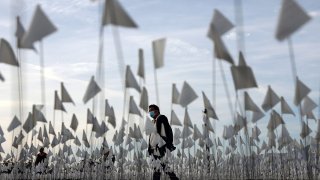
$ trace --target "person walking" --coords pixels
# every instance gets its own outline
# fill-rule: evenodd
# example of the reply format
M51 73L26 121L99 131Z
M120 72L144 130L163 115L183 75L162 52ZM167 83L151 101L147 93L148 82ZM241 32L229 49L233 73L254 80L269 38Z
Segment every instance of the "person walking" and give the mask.
M152 119L153 117L153 122L156 129L156 132L151 133L149 140L148 153L153 156L155 160L160 159L165 156L166 150L167 149L171 151L175 150L175 148L173 145L173 136L172 129L170 125L166 116L161 114L160 115L160 110L158 106L154 104L150 104L152 105L149 105L149 114ZM168 172L166 169L166 165L165 163L161 163L161 165L165 173L173 180L177 180L179 179L174 172ZM159 169L155 169L153 175L153 180L160 180L161 174L160 170ZM161 143L160 144L161 139L165 142L163 146Z

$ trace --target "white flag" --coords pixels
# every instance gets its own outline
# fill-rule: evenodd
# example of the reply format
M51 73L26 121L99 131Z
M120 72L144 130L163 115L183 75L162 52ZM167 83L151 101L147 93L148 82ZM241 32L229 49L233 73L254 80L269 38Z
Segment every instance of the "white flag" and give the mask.
M95 82L94 77L95 76L92 76L86 91L84 97L83 96L83 101L85 104L92 98L101 91L101 90L97 83Z
M137 28L137 26L136 24L124 9L118 1L119 0L106 0L105 3L102 20L102 25L108 25L112 24L112 25L125 27L132 28Z
M295 0L283 0L281 9L278 21L278 23L276 31L276 38L280 41L288 37L301 27L311 19L309 15L297 4Z
M183 107L186 107L192 102L196 99L198 98L198 96L189 84L185 81L184 82L181 93L179 100L179 104Z
M19 64L12 48L9 43L9 42L2 38L0 38L0 63L4 63L6 64L15 66L19 67Z
M158 39L152 42L153 54L154 63L154 67L155 69L160 68L164 66L164 55L166 40L165 38L161 38L163 39Z

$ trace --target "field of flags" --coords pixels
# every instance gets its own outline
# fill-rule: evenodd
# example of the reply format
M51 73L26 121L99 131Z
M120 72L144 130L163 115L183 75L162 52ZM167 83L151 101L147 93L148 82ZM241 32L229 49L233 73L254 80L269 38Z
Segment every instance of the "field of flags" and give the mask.
M209 24L207 36L213 43L213 61L222 68L222 62L230 65L231 74L236 95L235 102L232 102L226 78L226 70L216 75L222 77L228 106L233 123L225 126L222 134L216 134L216 126L221 120L217 115L215 106L203 90L200 95L187 80L183 82L182 88L178 89L176 84L172 84L172 93L168 96L172 104L178 105L184 108L183 120L171 107L171 114L167 115L173 130L175 151L167 151L165 157L157 161L147 153L149 137L151 133L156 131L154 124L148 115L149 98L147 86L141 86L137 78L145 80L144 53L143 49L138 50L138 67L137 74L124 61L118 34L114 34L120 77L123 93L123 117L117 116L113 107L105 96L104 91L106 87L104 74L106 70L104 64L104 28L138 28L138 23L127 12L118 0L97 1L102 8L96 74L88 78L87 87L82 100L84 104L93 107L86 110L86 122L78 121L78 114L73 114L70 122L57 123L55 115L52 117L46 114L46 92L54 92L54 111L68 114L67 107L76 105L72 96L64 82L61 82L60 91L52 91L46 87L44 71L45 54L43 42L51 43L44 38L58 32L58 28L39 4L36 6L29 26L23 25L17 16L15 24L15 44L11 44L5 38L0 38L0 66L9 66L16 70L17 83L19 99L19 110L6 128L0 125L0 179L33 179L37 178L64 179L151 179L154 169L161 169L161 163L164 162L169 165L168 170L173 170L180 179L318 179L320 170L319 154L320 128L320 120L314 114L319 108L315 100L308 96L311 91L307 84L299 79L291 37L308 22L312 23L307 11L295 0L282 0L278 20L275 31L275 38L285 46L288 46L294 89L294 107L290 107L285 94L280 95L272 89L272 84L268 86L262 105L257 104L255 99L251 98L248 88L259 88L252 68L246 63L245 54L239 49L238 57L232 57L223 39L226 32L243 25L231 22L220 10L215 9L212 20ZM36 51L40 59L41 98L42 104L34 104L27 117L23 117L23 96L24 92L21 63L24 59L22 51ZM157 77L157 69L165 68L164 63L167 38L161 38L151 42L153 58L156 95L158 104L160 98ZM188 106L197 99L202 99L203 103L202 122L195 124L190 118ZM291 130L287 128L284 119L288 117L293 118L300 122L300 138L291 137ZM48 156L42 164L35 166L34 161L41 147L45 147ZM268 118L268 124L263 131L267 131L267 136L262 138L257 122L263 118ZM131 114L143 121L143 125L130 124ZM11 151L5 151L2 144L12 137ZM0 86L10 74L0 73ZM318 127L310 127L308 120L317 120ZM107 134L113 141L108 141L106 135L111 128L115 130L114 134ZM140 95L139 97L131 95L129 89ZM168 179L163 171L162 177ZM315 136L310 135L315 132Z

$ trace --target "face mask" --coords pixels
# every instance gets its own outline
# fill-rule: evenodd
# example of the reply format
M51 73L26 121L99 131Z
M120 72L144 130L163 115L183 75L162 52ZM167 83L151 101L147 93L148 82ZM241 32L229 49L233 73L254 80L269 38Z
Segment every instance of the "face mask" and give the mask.
M154 111L150 111L149 113L150 117L154 118L155 114Z

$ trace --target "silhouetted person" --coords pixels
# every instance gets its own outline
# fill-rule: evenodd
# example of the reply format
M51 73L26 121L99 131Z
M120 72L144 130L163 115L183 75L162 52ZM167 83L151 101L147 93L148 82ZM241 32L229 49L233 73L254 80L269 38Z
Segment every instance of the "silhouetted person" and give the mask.
M160 114L160 110L158 106L153 104L149 106L149 113L151 118L153 118L153 121L157 131L152 133L150 136L149 141L149 145L148 149L149 155L153 155L154 159L160 159L164 156L166 152L166 148L172 151L176 149L173 145L173 136L172 129L170 125L166 116ZM161 173L160 170L155 170L153 174L153 179L156 180L160 180ZM164 172L169 175L171 180L172 179L178 179L175 174L174 172ZM160 141L162 138L165 142L165 144L160 147L159 146ZM163 169L164 170L165 170L166 164L162 163L161 165Z
M44 161L47 157L47 153L44 152L44 148L42 146L39 151L40 151L37 155L35 163L35 167L36 166L40 163L43 163Z

